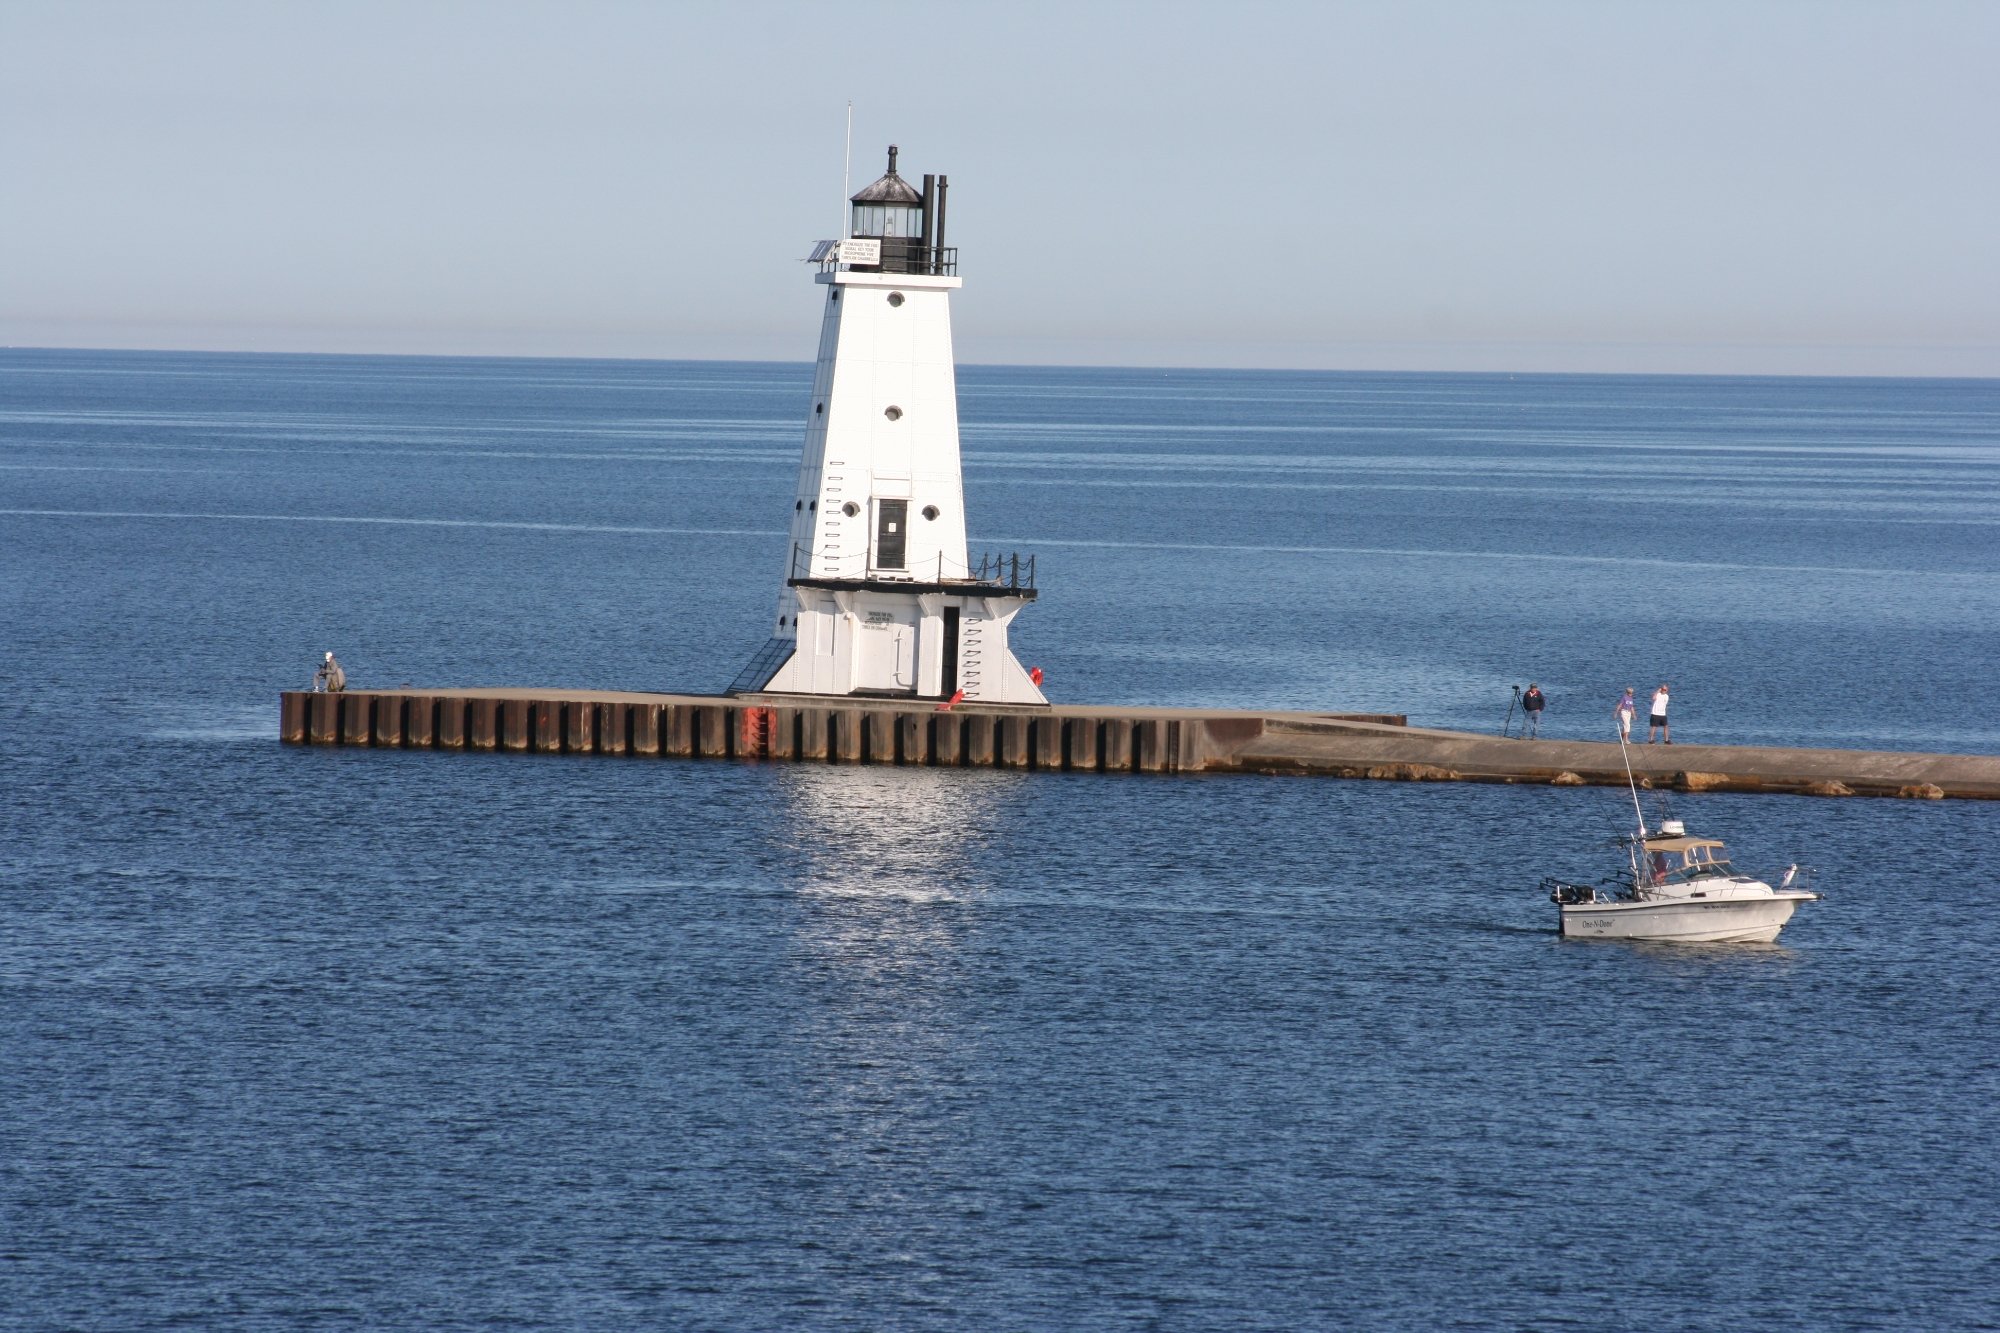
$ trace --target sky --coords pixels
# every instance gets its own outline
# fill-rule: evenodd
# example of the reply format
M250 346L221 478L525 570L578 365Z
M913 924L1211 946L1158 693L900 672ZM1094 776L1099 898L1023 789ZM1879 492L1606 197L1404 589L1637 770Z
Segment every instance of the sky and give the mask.
M886 144L898 143L905 176L950 175L949 233L966 285L953 301L958 357L964 362L1292 368L2000 376L2000 3L1830 0L1407 0L1401 3L1043 3L631 3L0 0L0 346L812 360L820 306L803 256L840 224L843 193L880 175Z

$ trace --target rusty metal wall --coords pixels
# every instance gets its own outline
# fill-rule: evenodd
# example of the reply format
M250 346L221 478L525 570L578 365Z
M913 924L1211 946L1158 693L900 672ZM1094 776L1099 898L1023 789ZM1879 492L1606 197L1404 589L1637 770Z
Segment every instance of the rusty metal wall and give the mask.
M761 759L898 765L1003 767L1044 770L1173 772L1184 769L1177 749L1182 723L1024 712L941 711L929 703L914 707L773 706L720 698L711 703L604 702L520 695L463 697L444 693L414 696L351 690L338 695L288 691L281 695L280 739L289 744L514 751L518 753Z

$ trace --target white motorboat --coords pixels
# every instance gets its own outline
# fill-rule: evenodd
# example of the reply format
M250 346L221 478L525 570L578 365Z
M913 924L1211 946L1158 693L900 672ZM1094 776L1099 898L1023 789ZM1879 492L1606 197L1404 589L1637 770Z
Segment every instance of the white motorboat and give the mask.
M1794 864L1776 886L1732 868L1723 841L1689 834L1681 820L1665 819L1657 831L1649 833L1640 814L1638 836L1618 839L1629 861L1625 873L1596 887L1549 878L1542 884L1558 907L1563 936L1700 943L1773 941L1801 903L1818 899ZM1640 813L1635 783L1631 786L1635 813Z
M1620 840L1631 849L1632 873L1610 886L1583 886L1552 879L1543 882L1560 911L1561 934L1574 937L1652 940L1700 943L1773 941L1800 903L1819 898L1799 882L1797 867L1789 870L1779 886L1733 870L1722 841L1687 834L1680 821L1668 820L1657 834Z

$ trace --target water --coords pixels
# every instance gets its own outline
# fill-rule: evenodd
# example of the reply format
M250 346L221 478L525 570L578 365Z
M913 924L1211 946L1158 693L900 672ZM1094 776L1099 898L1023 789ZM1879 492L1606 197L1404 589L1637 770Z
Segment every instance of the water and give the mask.
M1559 941L1537 877L1600 872L1620 792L1240 778L1124 778L282 749L273 698L334 647L356 682L718 688L764 639L810 375L806 367L7 352L0 368L0 1326L35 1328L1972 1328L1996 1319L1996 935L1983 903L1997 812L1984 804L1680 796L1674 809L1760 867L1811 860L1829 891L1771 948L1657 949ZM974 543L1039 553L1044 598L1018 621L1020 649L1064 699L1388 709L1434 724L1497 729L1513 682L1542 684L1554 735L1603 735L1617 687L1672 681L1680 737L1996 753L2000 387L1994 383L970 370L961 376Z

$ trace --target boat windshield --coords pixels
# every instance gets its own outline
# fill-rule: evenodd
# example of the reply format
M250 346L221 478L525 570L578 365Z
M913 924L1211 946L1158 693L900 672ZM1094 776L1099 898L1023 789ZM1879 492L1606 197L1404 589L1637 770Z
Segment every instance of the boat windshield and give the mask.
M1690 880L1715 876L1731 876L1734 872L1720 843L1677 840L1680 845L1664 847L1655 845L1648 848L1647 863L1651 882L1655 884Z

